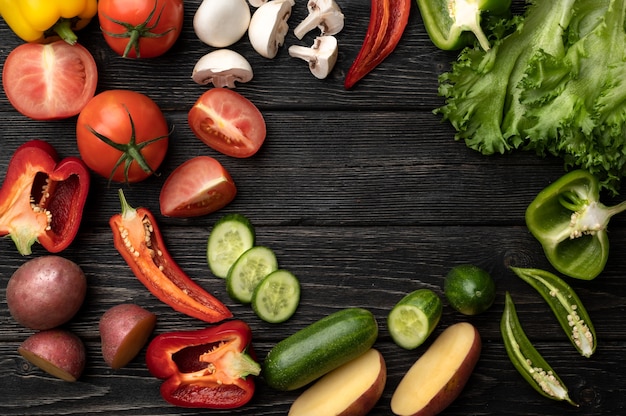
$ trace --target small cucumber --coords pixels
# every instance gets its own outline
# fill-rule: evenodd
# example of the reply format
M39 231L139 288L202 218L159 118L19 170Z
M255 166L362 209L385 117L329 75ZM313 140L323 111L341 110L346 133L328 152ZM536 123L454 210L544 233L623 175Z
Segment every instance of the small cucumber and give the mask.
M295 312L298 306L300 298L300 285L298 279L290 272L283 269L279 269L266 276L257 286L254 290L251 303L254 311L260 318L269 323L280 323L285 321L291 317Z
M336 368L358 357L371 348L378 336L378 326L375 318L370 311L360 308L347 308L327 316L315 322L276 344L269 352L263 363L262 375L269 386L277 390L286 391L294 390L304 386Z
M207 245L207 260L210 269L215 276L222 278L226 278L231 267L240 256L246 251L254 246L255 238L255 232L251 223L248 218L240 214L227 214L216 222L210 234Z
M276 270L278 266L277 258L272 250L263 246L255 246L244 252L235 262L231 267L226 278L226 284L227 290L231 298L242 303L251 303L253 293L258 284L268 275Z
M408 350L414 349L420 346L428 337L433 331L441 318L443 306L440 298L436 293L429 289L419 289L408 294L399 301L392 309L388 316L387 322L389 331L392 338L397 345Z

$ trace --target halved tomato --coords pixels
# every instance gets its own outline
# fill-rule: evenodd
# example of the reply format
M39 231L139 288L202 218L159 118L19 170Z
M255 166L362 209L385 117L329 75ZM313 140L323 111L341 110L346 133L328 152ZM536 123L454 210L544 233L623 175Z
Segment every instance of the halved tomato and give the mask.
M226 88L213 88L202 94L188 113L188 122L195 135L206 144L215 150L232 157L245 158L254 155L260 148L266 138L266 125L262 114L254 104L239 93Z
M9 53L5 62L2 75L3 88L9 101L18 112L35 120L48 120L69 118L79 113L95 93L98 79L97 66L91 53L84 47L78 44L70 45L62 39L49 44L25 43L18 46Z
M176 168L167 179L162 187L159 200L161 213L165 216L185 218L205 215L221 209L233 200L237 192L235 184L228 172L217 159L207 156L197 156L185 162Z

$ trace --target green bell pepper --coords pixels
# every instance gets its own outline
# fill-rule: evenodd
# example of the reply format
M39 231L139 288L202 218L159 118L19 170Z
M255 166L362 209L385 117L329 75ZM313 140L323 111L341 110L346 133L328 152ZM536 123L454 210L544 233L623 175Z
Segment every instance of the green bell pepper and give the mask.
M585 170L575 170L566 174L540 192L527 208L525 215L526 224L530 232L541 244L548 260L556 270L569 277L586 280L591 280L601 273L607 262L609 251L607 228L610 218L626 209L626 201L609 208L599 201L600 185L598 179Z
M466 32L472 32L484 50L490 50L490 45L488 39L481 27L481 14L485 12L500 15L510 12L511 0L417 0L417 4L426 29L431 40L436 46L443 50L457 50L472 43L474 39L471 33Z

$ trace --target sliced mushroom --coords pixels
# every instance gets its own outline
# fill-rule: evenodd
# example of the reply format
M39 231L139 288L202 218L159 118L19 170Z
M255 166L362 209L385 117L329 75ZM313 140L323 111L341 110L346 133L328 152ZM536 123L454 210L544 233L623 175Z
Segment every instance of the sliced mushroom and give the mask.
M269 0L248 0L249 4L253 7L259 7L268 1Z
M296 45L289 46L289 56L300 58L308 62L310 71L316 78L321 79L326 78L333 68L337 60L338 52L338 46L336 38L330 35L317 37L311 47L307 47Z
M250 9L246 0L203 0L194 15L193 26L197 37L202 41L210 46L221 48L227 47L235 43L243 37L247 30L251 17Z
M248 61L240 54L230 49L218 49L207 54L200 58L193 69L192 78L196 83L203 85L211 83L216 87L223 87L236 88L235 82L244 83L250 81L253 77L253 73L252 68Z
M321 30L321 35L333 35L338 33L344 28L344 16L340 8L334 0L309 0L307 6L309 14L294 30L294 34L298 39L302 39L305 34L317 27Z
M262 56L268 58L274 58L277 54L279 47L283 45L285 37L289 29L287 21L291 14L292 7L295 3L294 0L270 0L261 6L253 13L248 30L248 34L252 47Z

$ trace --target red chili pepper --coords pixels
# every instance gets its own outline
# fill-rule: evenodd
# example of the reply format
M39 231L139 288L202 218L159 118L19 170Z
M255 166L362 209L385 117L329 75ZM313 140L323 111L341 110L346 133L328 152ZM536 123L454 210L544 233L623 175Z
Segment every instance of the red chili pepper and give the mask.
M389 56L398 44L408 22L412 0L371 0L371 6L370 19L366 35L360 51L348 72L344 84L345 89L349 89L370 72L388 56Z
M21 255L29 255L33 244L36 240L49 252L57 253L68 247L74 239L78 231L90 185L90 174L88 168L79 158L69 157L59 161L58 154L49 143L39 140L32 140L20 146L14 154L8 166L4 182L0 191L0 236L10 235Z
M167 250L153 214L146 208L133 208L128 204L121 189L119 193L122 207L122 212L111 217L109 223L114 235L114 244L116 248L131 268L135 275L153 295L176 310L195 318L212 323L232 317L232 313L224 304L193 281L183 271L172 258Z
M253 376L259 375L261 367L255 360L251 342L252 334L248 324L239 320L233 320L207 329L165 333L157 336L149 345L146 352L147 367L153 376L165 380L160 389L162 397L171 404L183 407L198 407L218 409L241 407L252 398L255 388Z

